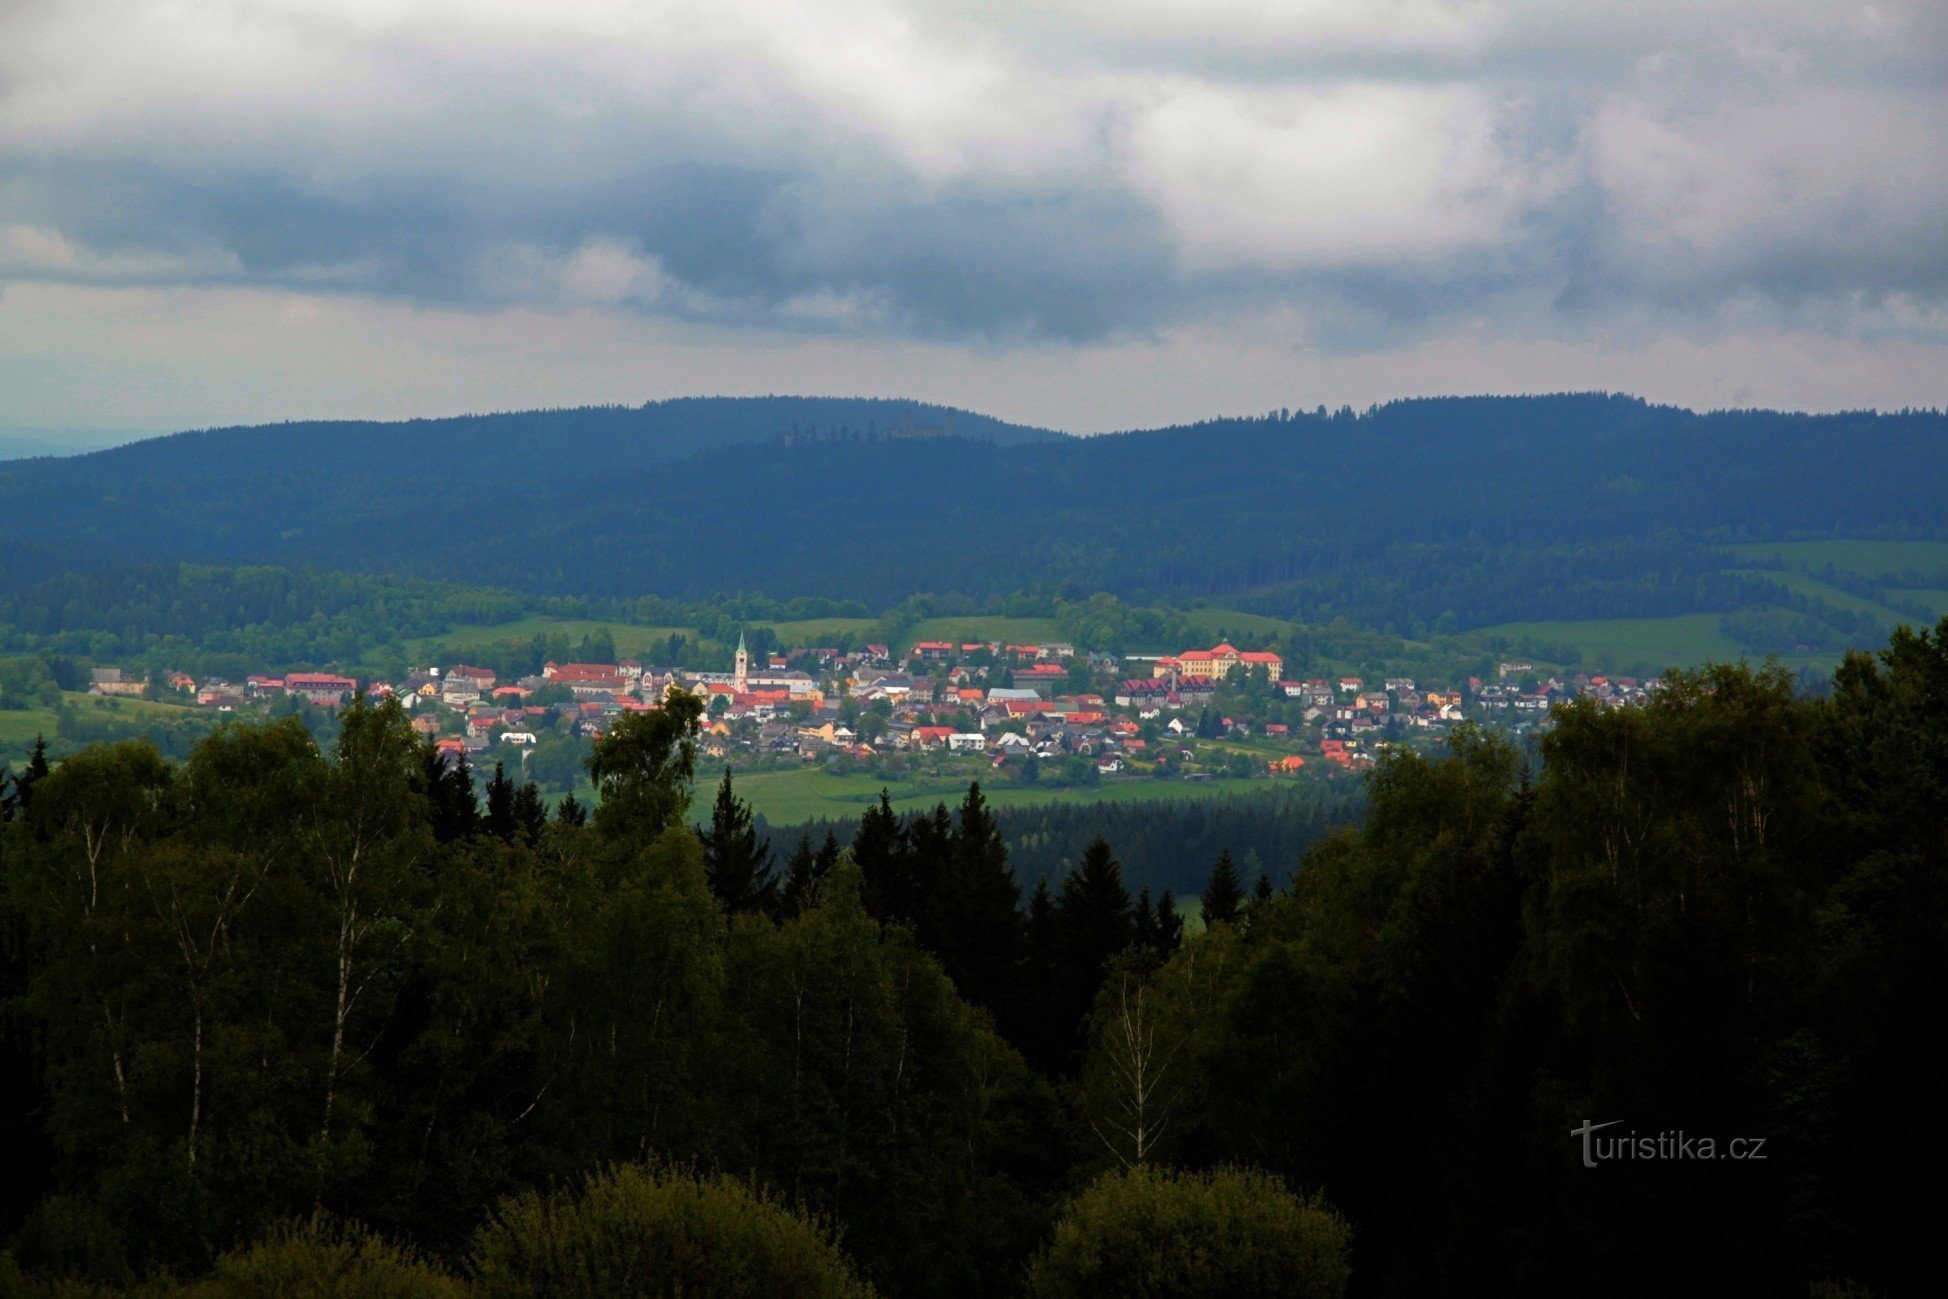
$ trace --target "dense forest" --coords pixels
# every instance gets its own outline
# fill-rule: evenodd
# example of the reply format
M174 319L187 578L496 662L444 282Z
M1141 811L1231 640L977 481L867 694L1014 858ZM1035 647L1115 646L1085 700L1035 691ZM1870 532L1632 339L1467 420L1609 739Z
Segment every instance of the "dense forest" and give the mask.
M178 435L81 457L0 464L0 525L8 542L57 542L94 563L127 556L218 564L302 564L579 596L703 599L756 590L889 606L918 591L986 598L1022 589L1111 594L1141 605L1217 597L1302 621L1398 629L1486 626L1505 621L1731 612L1754 597L1708 543L1804 536L1948 536L1948 511L1936 486L1948 469L1948 418L1934 412L1809 416L1757 411L1700 414L1613 395L1407 400L1360 412L1296 412L1089 438L1048 436L886 402L877 412L803 400L664 404L649 411L551 412L381 426L293 426Z
M1057 887L1097 838L1113 841L1123 876L1132 886L1196 897L1219 854L1230 852L1245 886L1253 886L1261 873L1283 888L1307 849L1357 817L1361 806L1357 792L1335 782L1274 785L1259 793L1183 800L1064 802L998 808L992 813L1024 891L1045 880ZM819 821L800 826L761 826L780 864L802 839L815 848L830 834L840 843L851 843L859 823Z
M1674 674L1646 705L1562 705L1533 766L1492 736L1461 732L1442 758L1392 754L1370 778L1363 818L1254 879L1222 848L1201 889L1204 924L1187 933L1164 898L1129 896L1111 824L1050 887L1027 889L978 787L955 810L907 819L873 808L850 839L796 844L775 873L731 779L688 830L696 704L619 721L589 758L600 803L547 813L532 788L497 779L483 793L419 743L395 707L354 706L324 749L294 720L227 725L174 764L134 741L19 770L0 801L0 1101L2 1285L19 1291L253 1294L331 1274L346 1293L1086 1294L1912 1293L1932 1278L1932 1200L1898 1178L1943 1154L1936 1095L1948 815L1948 622L1845 661L1826 699L1800 697L1785 673L1737 666Z

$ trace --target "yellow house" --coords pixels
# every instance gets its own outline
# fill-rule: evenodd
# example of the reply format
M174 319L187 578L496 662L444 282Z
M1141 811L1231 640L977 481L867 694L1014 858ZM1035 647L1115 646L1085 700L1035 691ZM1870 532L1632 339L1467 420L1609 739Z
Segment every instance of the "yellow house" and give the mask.
M1158 660L1153 676L1212 681L1224 679L1237 669L1263 668L1269 681L1277 682L1282 676L1282 658L1277 654L1265 651L1240 651L1226 642L1207 650L1192 650Z

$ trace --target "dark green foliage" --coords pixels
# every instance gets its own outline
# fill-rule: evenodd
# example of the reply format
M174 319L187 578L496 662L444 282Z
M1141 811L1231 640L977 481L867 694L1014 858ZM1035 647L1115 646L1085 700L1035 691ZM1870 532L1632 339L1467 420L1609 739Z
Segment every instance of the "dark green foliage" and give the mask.
M455 755L450 759L429 740L421 751L421 787L427 802L430 827L438 842L447 843L471 837L476 831L479 819L479 807L470 769L463 755Z
M615 719L594 746L587 766L601 797L595 816L596 829L617 839L651 840L669 825L679 823L689 804L691 780L695 769L695 740L703 710L702 698L682 691L672 692L659 709L626 713Z
M873 1293L845 1258L831 1229L728 1177L701 1178L679 1171L632 1165L600 1172L571 1192L544 1195L530 1191L504 1202L479 1236L472 1253L475 1294L512 1299L607 1295L717 1296L728 1299L865 1299Z
M1006 1293L1029 1282L1045 1292L1333 1292L1346 1281L1343 1224L1319 1202L1276 1190L1309 1187L1356 1224L1352 1269L1365 1293L1637 1294L1679 1287L1719 1293L1922 1292L1933 1278L1932 1205L1898 1174L1942 1158L1933 1082L1948 859L1948 622L1843 665L1827 698L1804 698L1782 668L1673 673L1646 705L1559 707L1533 769L1507 742L1461 727L1438 758L1391 751L1369 778L1365 821L1314 843L1288 889L1243 904L1229 854L1231 922L1183 937L1169 892L1131 902L1110 839L1090 842L1056 890L1042 877L1024 907L1000 824L980 794L902 821L884 803L861 825L853 854L801 837L779 917L717 904L704 845L686 825L696 701L620 720L595 750L601 809L549 823L503 771L483 828L463 769L432 760L396 704L349 706L323 748L299 718L222 726L175 764L144 742L94 746L22 777L28 797L0 827L0 1140L6 1153L0 1286L130 1287L165 1271L240 1293L310 1271L344 1278L338 1289L430 1294L459 1277L490 1207L514 1196L553 1261L569 1256L575 1187L594 1169L642 1163L699 1170L668 1202L688 1203L722 1171L832 1225L861 1278L897 1295ZM1590 1120L1635 1134L1766 1139L1764 1160L1631 1160L1584 1168L1576 1128ZM588 1236L610 1260L642 1246L612 1215ZM378 1234L287 1228L322 1213ZM1055 1200L1105 1171L1081 1196L1051 1239ZM740 1268L770 1246L737 1245Z
M485 797L485 830L505 843L513 840L517 826L515 815L515 783L506 776L503 763L496 762L493 777L487 785Z
M1051 1015L1055 1023L1050 1035L1059 1053L1050 1063L1052 1070L1067 1074L1072 1068L1071 1055L1081 1047L1083 1023L1111 960L1138 939L1130 899L1122 880L1120 866L1107 842L1099 837L1085 852L1078 868L1067 876L1053 906L1054 950L1039 997L1041 1013ZM1149 905L1146 893L1142 901L1146 911Z
M49 774L50 768L45 737L37 735L27 763L13 778L12 804L14 812L24 815L30 804L37 784Z
M815 881L788 924L743 914L728 928L707 887L704 846L681 822L685 714L612 737L599 830L530 821L522 785L504 799L513 834L467 833L440 810L436 790L459 770L433 765L396 704L348 708L329 752L296 720L224 726L176 767L139 742L82 751L40 778L24 815L0 827L0 1054L9 1168L0 1229L27 1268L116 1286L161 1268L234 1288L310 1267L346 1275L400 1261L368 1238L275 1234L321 1208L441 1256L452 1274L482 1216L499 1198L649 1153L754 1175L843 1227L860 1265L902 1294L967 1293L1013 1277L1039 1235L1062 1148L1053 1097L903 929L885 929L859 905L860 879L830 834L810 859ZM225 1257L248 1239L272 1243Z
M796 916L813 905L819 880L817 876L817 856L811 842L809 833L803 833L786 859L784 880L779 892L779 915L786 919Z
M1220 855L1205 885L1200 900L1202 919L1207 928L1222 924L1236 924L1241 914L1243 895L1237 870L1227 848Z
M1155 946L1166 956L1175 950L1182 940L1184 925L1171 890L1165 888L1157 903L1155 924L1156 938Z
M1052 1242L1035 1259L1029 1289L1039 1299L1088 1299L1110 1295L1170 1296L1174 1299L1335 1299L1345 1293L1349 1278L1350 1226L1318 1197L1296 1197L1273 1176L1247 1169L1225 1168L1202 1174L1141 1166L1095 1180L1072 1201L1056 1226Z
M1140 1136L1154 1159L1249 1159L1298 1185L1317 1186L1361 1226L1354 1271L1374 1292L1644 1293L1676 1276L1718 1293L1797 1290L1820 1278L1851 1278L1881 1294L1925 1286L1933 1271L1922 1210L1889 1161L1940 1159L1941 1128L1924 1119L1929 1030L1944 977L1944 719L1948 719L1948 623L1929 633L1901 632L1879 658L1849 658L1828 701L1798 697L1786 671L1723 667L1670 675L1652 703L1618 710L1578 703L1557 710L1534 778L1506 743L1461 730L1444 762L1392 754L1371 777L1366 824L1314 847L1288 893L1253 903L1249 924L1194 937L1161 971L1113 973L1099 1010L1080 1095L1103 1148L1127 1159ZM1648 1138L1679 1131L1718 1142L1721 1158L1613 1161L1586 1169L1576 1129L1587 1120ZM1150 1106L1136 1119L1131 1066L1148 1043ZM1738 1163L1721 1156L1733 1138L1765 1138L1765 1159Z
M964 999L992 1010L1004 1025L1011 1024L1019 1003L1018 977L1025 935L1020 907L1020 888L1010 864L1005 843L977 783L973 783L950 827L943 807L932 820L916 821L909 842L915 876L925 894L918 925L922 943L939 957Z
M515 832L530 844L536 842L544 831L547 821L547 810L538 787L531 781L522 783L514 792L510 813Z
M802 833L787 862L785 881L779 892L779 911L782 918L788 919L801 914L818 904L825 881L838 862L841 851L835 832L828 829L820 847L814 851L809 833Z
M911 855L907 849L907 837L899 818L892 811L888 792L882 788L879 804L869 807L861 818L851 846L862 873L864 895L868 909L883 920L911 923L919 917L920 889Z
M750 806L734 795L731 772L727 769L717 792L709 826L700 833L704 849L707 879L712 893L729 913L766 910L775 906L777 887L770 864L770 842L758 833ZM815 881L807 876L801 902L808 896Z
M468 1288L409 1250L394 1246L359 1228L312 1221L281 1229L256 1244L221 1255L210 1276L188 1284L164 1289L162 1294L183 1299L298 1299L315 1295L350 1299L462 1299Z
M1940 413L1797 415L1753 410L1700 414L1603 393L1400 401L1362 412L1288 413L1088 439L1039 437L961 412L952 437L899 437L901 403L865 404L800 399L663 403L641 410L541 412L400 425L330 425L345 470L292 476L278 448L325 431L314 424L185 434L67 460L7 462L0 484L5 540L59 548L64 569L135 552L200 563L307 564L450 578L554 595L699 599L765 588L886 607L920 590L997 599L1024 588L1181 603L1200 597L1247 598L1253 611L1408 632L1463 612L1470 627L1537 618L1639 617L1770 603L1778 584L1729 574L1706 540L1814 535L1948 535L1941 491L1948 443ZM890 492L842 529L830 528L829 502L855 489L856 459L834 445L865 441L887 481L966 484L966 491ZM470 476L493 482L509 463L530 471L529 509L492 518L485 545ZM474 453L456 475L379 475L368 469L421 444L436 456L459 434ZM727 513L710 494L665 491L671 472L695 482L737 481L742 509ZM1609 469L1575 492L1560 489L1564 458ZM12 622L61 617L61 592L47 592ZM1158 464L1197 464L1198 472L1158 475ZM816 534L817 549L787 544Z

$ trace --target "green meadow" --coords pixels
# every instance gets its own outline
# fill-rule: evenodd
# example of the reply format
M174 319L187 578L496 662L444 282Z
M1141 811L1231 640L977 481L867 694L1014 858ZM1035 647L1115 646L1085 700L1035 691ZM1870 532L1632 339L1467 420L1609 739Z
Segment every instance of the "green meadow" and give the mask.
M137 699L100 697L83 692L63 692L64 702L85 719L110 718L137 725L149 720L168 720L188 715L196 711L183 706ZM23 710L0 710L0 748L21 748L31 744L36 736L55 737L58 720L52 708L31 708Z
M1540 621L1505 623L1480 629L1478 635L1507 637L1511 642L1529 641L1547 645L1573 647L1581 651L1586 665L1594 665L1598 656L1608 653L1621 665L1691 666L1710 660L1734 660L1742 656L1739 645L1719 631L1720 614L1703 613L1661 618L1565 621Z

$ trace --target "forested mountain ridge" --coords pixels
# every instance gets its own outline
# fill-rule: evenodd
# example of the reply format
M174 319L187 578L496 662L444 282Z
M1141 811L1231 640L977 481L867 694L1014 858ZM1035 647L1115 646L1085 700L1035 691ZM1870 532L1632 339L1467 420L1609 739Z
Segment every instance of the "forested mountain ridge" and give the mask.
M293 454L325 454L333 464L389 471L429 454L441 457L436 464L419 464L443 476L503 479L510 463L530 478L582 479L602 469L629 469L680 459L700 452L793 435L828 435L842 430L923 436L950 433L974 440L1008 444L1055 438L1063 435L937 404L897 399L769 396L673 398L634 406L598 406L487 413L393 421L353 420L298 421L189 430L70 457L79 469L121 477L160 472L184 476L237 473L282 464Z
M1701 414L1614 395L1407 400L1364 412L1302 412L1085 438L1043 436L959 414L915 437L919 417L887 402L884 420L768 421L729 437L730 406L664 403L657 418L682 431L657 446L696 448L684 458L645 462L617 451L636 412L493 417L525 432L474 436L463 421L369 427L344 439L239 430L161 439L94 455L0 467L0 535L200 562L301 563L354 571L411 573L557 594L707 596L737 590L893 603L918 590L984 596L1061 585L1158 600L1246 596L1277 615L1407 626L1453 611L1462 626L1526 617L1641 616L1734 608L1749 600L1705 543L1803 536L1948 536L1948 418L1934 412L1813 416L1754 411Z

